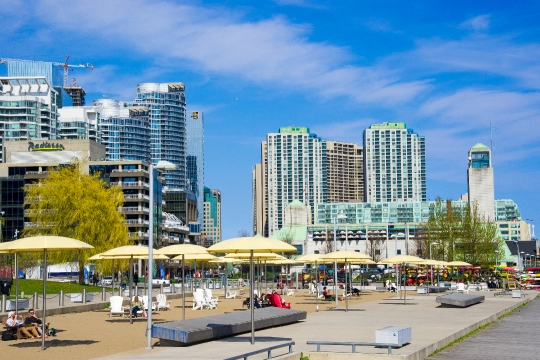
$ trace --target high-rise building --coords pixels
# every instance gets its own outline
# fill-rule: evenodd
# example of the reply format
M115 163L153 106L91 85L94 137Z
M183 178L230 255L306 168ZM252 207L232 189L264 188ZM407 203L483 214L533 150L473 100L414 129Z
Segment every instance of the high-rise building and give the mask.
M125 104L116 100L106 99L94 100L94 107L99 115L100 142L106 147L107 157L108 160L138 160L150 163L150 143L148 140L150 136L149 109L145 106L124 106Z
M177 170L173 170L165 172L166 184L167 188L174 189L186 189L186 161L187 157L186 148L186 113L185 90L184 84L180 82L159 84L155 83L145 83L137 85L137 94L134 104L141 106L146 106L149 110L149 116L151 133L150 136L150 157L152 162L156 163L161 160L169 161L177 166Z
M221 217L221 194L219 190L213 189L209 189L208 187L204 187L204 222L202 235L203 245L208 247L221 241L222 240Z
M327 180L328 202L364 202L364 197L363 148L353 143L348 143L326 140L327 166Z
M58 139L57 125L58 114L57 97L58 93L44 77L35 76L37 77L0 77L0 133L3 141L10 140L30 140L34 139L49 140L54 140Z
M365 202L385 202L426 201L425 142L425 138L414 133L412 129L407 129L405 123L385 123L372 125L364 131L364 162Z
M186 171L187 181L187 188L193 192L197 198L198 222L204 225L203 215L204 189L204 120L203 113L195 110L187 119L186 127L187 149Z
M7 73L8 77L26 78L45 77L48 83L56 90L57 94L56 104L60 108L64 106L73 106L73 101L69 93L64 90L63 85L63 78L60 71L62 68L59 63L40 61L35 61L12 59L1 59L1 62L7 66Z
M491 151L486 145L479 143L470 149L468 159L469 160L467 173L468 185L468 198L471 208L476 203L480 215L492 220L494 219L495 208L494 205L494 180L493 169L491 165Z
M254 179L260 179L259 183L254 183L254 194L260 193L258 186L263 186L262 194L256 197L257 202L254 206L254 216L263 216L263 220L255 219L254 226L261 224L262 228L254 228L255 232L265 236L270 236L284 225L285 207L294 200L298 200L313 209L316 204L327 201L327 191L326 142L316 135L309 132L309 127L281 127L278 133L268 133L267 140L262 143L262 156L260 170L260 174L254 174ZM265 204L260 206L261 200Z
M97 142L101 142L101 134L98 127L99 119L99 114L94 106L79 106L75 107L69 106L67 107L59 108L58 126L59 138L67 140L87 139L92 140Z

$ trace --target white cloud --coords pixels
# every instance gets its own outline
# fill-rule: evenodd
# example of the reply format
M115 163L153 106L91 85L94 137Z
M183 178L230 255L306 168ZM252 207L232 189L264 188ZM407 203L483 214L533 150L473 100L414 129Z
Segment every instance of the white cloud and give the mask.
M458 26L458 28L476 31L483 31L488 29L490 24L490 15L488 14L484 14L486 15L481 15L471 19L465 21Z
M54 31L69 32L73 42L90 38L101 45L100 51L119 52L125 49L157 59L158 63L149 66L166 66L177 69L180 64L185 69L241 78L266 86L274 86L303 91L325 97L347 97L362 103L371 102L393 104L409 101L429 87L424 81L403 81L398 74L381 67L362 67L351 65L355 58L345 48L309 40L311 26L295 24L279 17L253 22L242 19L242 14L225 9L185 5L163 1L149 3L141 0L127 1L95 1L91 3L51 0L37 3L35 7L27 10Z

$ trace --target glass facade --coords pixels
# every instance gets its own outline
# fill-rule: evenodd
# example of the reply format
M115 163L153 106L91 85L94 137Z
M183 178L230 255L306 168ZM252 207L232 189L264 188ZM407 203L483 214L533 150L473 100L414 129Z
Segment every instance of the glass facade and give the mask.
M197 210L198 214L197 218L199 223L203 224L204 181L204 120L202 112L192 112L190 116L187 119L186 127L187 145L187 159L186 164L187 188L193 192L197 198Z
M146 83L137 85L137 94L134 104L147 107L149 111L150 137L150 158L152 163L156 163L161 160L166 160L176 165L178 169L169 171L164 174L167 188L174 189L186 189L186 160L187 156L186 147L186 120L185 87L183 83L168 83L162 84Z
M149 117L149 111L146 107L136 106L129 106L118 101L107 99L103 99L94 101L94 106L99 109L100 117L99 121L101 136L101 143L106 147L107 159L112 160L139 160L148 163L150 162L150 144L148 140L150 136Z

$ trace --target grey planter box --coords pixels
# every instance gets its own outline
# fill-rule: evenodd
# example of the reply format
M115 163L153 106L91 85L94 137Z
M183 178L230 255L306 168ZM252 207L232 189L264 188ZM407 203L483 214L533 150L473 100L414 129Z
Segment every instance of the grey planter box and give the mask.
M82 293L77 293L79 294L70 294L71 303L72 302L78 302L82 303ZM95 295L88 293L86 295L86 302L91 301L93 301Z
M395 344L399 346L403 346L403 345L411 342L412 336L411 327L397 326L388 327L376 330L376 343Z
M18 310L25 309L29 308L29 300L21 300L21 299L17 301L18 306ZM15 310L15 305L16 301L14 300L7 300L6 303L6 311L13 310Z

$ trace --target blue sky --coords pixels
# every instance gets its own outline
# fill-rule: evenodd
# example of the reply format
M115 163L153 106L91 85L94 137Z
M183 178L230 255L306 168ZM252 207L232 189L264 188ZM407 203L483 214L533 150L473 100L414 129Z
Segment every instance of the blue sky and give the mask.
M87 92L87 102L105 96L121 100L133 100L138 82L185 82L188 111L201 110L205 112L205 185L222 191L224 239L235 237L241 229L252 230L251 169L260 159L260 144L268 132L277 132L281 126L306 126L324 139L362 143L362 131L372 123L402 121L426 138L428 198L456 199L466 191L467 151L479 141L490 146L490 121L493 125L493 157L496 198L516 200L524 218L539 222L540 148L540 3L535 1L505 2L481 1L435 1L413 2L391 1L321 1L299 0L251 1L95 1L85 2L58 0L30 1L0 0L0 14L4 22L0 39L0 57L31 59L62 62L69 53L71 63L94 63L94 71L82 69L70 73Z

